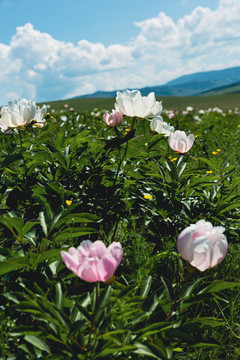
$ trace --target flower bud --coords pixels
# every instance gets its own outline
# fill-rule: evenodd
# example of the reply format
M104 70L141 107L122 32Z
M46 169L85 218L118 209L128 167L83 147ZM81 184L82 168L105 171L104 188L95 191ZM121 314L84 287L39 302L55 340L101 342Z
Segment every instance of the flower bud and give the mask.
M121 124L122 120L123 122L123 117L121 113L115 110L112 110L112 112L110 115L107 110L103 115L103 119L105 123L105 124L111 127L116 127Z

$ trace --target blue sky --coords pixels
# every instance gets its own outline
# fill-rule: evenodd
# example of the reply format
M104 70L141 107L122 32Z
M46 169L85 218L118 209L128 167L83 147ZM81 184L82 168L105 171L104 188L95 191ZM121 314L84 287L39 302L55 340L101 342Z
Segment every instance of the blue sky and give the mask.
M215 69L221 69L233 66L240 66L240 0L123 0L119 1L109 0L0 0L0 105L16 98L24 97L42 101L67 98L100 90L113 90L127 88L135 88L162 84L184 74Z

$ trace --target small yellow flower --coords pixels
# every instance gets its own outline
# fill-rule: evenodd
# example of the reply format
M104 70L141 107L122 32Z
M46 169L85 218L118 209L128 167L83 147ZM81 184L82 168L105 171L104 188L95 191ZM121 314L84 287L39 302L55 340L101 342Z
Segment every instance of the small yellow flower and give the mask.
M196 135L194 137L196 138L200 135Z
M66 205L69 206L72 204L72 200L66 200Z
M177 157L174 158L170 160L173 162L177 160Z
M125 132L129 132L130 130L131 129L127 128L126 127Z
M216 149L217 152L220 152L222 150L220 149Z
M217 154L218 156L218 152L217 151L213 151L212 154L216 156Z
M240 128L240 124L239 124L236 126Z
M205 172L208 174L210 174L214 172L210 170Z
M144 198L149 200L153 198L153 196L149 194L145 195L144 194Z

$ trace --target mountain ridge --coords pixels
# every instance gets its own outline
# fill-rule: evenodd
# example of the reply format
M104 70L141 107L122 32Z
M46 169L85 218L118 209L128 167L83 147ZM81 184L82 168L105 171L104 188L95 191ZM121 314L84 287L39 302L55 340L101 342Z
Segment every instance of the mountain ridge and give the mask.
M219 89L224 88L224 91L226 91L226 87L233 87L234 84L240 82L240 66L236 67L233 67L220 70L214 70L183 75L166 83L162 85L156 85L144 87L139 89L144 97L150 92L154 92L156 96L195 96L215 92ZM74 97L73 99L82 98L112 98L116 97L116 92L119 90L109 91L103 91L99 90L91 94L82 95ZM239 92L238 87L236 92ZM235 92L233 88L233 92Z

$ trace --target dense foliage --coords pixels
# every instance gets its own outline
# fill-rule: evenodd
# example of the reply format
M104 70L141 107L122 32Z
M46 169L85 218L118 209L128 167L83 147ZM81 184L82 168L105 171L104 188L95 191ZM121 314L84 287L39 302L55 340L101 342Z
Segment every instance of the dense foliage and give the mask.
M171 113L171 124L176 128L195 135L195 143L187 154L177 154L170 148L166 137L150 131L149 121L125 117L118 128L109 127L103 123L104 110L78 113L65 107L59 113L49 109L46 126L8 134L0 133L1 150L0 265L0 341L1 359L74 359L198 359L238 359L240 355L239 346L240 299L239 295L240 173L239 168L240 146L240 116L237 111L224 114L218 110L197 113L192 109L183 113ZM103 241L107 246L114 241L121 242L124 254L122 261L115 274L116 278L104 283L87 283L68 270L61 258L60 251L79 244L86 239ZM201 219L209 221L215 226L224 226L229 246L227 256L217 267L201 272L190 266L177 252L176 243L181 230ZM169 122L169 111L162 115Z

